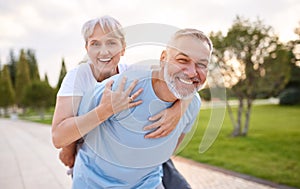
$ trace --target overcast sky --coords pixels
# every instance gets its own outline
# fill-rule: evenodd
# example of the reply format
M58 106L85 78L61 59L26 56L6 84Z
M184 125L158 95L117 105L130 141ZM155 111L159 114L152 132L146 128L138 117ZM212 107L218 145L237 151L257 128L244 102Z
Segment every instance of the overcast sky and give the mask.
M47 73L51 86L55 86L57 82L61 64L61 59L64 57L66 64L68 70L76 66L85 54L84 43L80 32L83 23L89 19L106 15L112 16L119 20L125 28L134 24L153 23L167 24L180 28L197 28L207 33L220 30L225 34L227 30L232 24L236 16L239 15L254 21L259 17L265 24L273 27L275 31L279 36L281 41L285 42L297 38L293 32L300 20L300 0L210 0L206 1L198 0L172 0L168 1L160 0L64 0L0 0L0 56L2 65L6 63L9 55L9 49L14 49L17 56L20 48L31 49L35 50L36 56L39 66L41 77L43 78L45 73Z

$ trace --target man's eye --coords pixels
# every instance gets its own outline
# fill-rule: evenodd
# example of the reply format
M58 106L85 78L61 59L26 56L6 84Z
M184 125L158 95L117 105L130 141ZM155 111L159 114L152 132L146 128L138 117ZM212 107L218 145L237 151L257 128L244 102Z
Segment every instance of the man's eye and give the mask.
M115 42L109 42L108 45L115 45L117 43Z
M189 61L188 60L183 58L180 58L176 60L181 63L185 63Z
M201 69L206 69L207 67L207 65L200 63L198 63L197 66Z

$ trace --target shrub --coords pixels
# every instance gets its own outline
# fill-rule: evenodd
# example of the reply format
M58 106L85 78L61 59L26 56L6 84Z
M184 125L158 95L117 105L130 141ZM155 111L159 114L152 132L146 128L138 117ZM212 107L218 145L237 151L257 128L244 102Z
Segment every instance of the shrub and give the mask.
M211 100L211 96L210 89L208 88L204 88L206 89L202 89L199 93L200 96L202 100L209 101Z
M300 102L300 89L296 88L287 88L289 89L285 89L279 96L279 104L282 105L292 105L299 104Z

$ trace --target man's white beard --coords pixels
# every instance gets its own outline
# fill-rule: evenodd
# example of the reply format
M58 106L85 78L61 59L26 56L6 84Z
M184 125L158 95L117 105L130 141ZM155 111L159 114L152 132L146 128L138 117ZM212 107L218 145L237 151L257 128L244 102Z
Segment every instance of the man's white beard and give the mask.
M195 93L201 89L203 85L198 86L197 88L195 87L192 89L188 90L184 88L180 88L179 86L176 86L176 82L175 79L177 75L180 77L178 78L185 78L180 75L184 75L185 74L180 74L174 75L173 77L168 74L168 69L169 63L166 62L164 68L164 79L167 84L168 88L177 99L187 99L192 97Z

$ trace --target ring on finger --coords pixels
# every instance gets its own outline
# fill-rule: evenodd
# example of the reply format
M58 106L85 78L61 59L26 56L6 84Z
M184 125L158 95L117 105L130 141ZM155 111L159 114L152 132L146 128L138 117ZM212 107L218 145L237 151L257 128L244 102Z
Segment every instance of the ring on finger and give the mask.
M133 100L134 100L132 96L129 97L129 102L133 102Z

